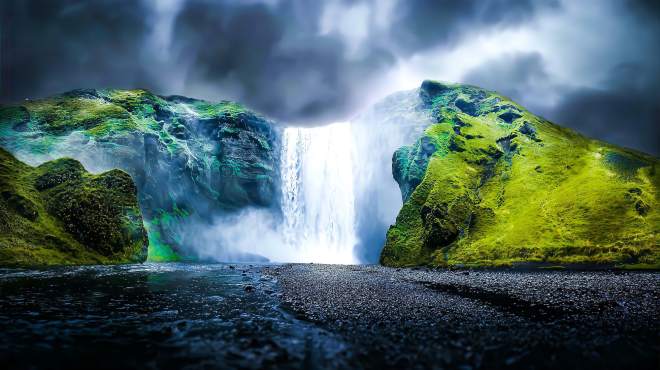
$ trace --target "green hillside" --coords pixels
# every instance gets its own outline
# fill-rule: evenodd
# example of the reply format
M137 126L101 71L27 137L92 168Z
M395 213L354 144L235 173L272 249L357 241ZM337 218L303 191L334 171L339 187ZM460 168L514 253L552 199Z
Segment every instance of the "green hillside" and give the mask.
M31 167L15 159L10 153L0 148L0 265L5 266L142 262L146 259L148 242L137 200L136 187L129 175L119 169L96 175L89 174L80 163L72 159L65 158L45 163L37 167Z
M658 158L588 138L540 118L503 96L471 86L425 81L419 92L438 123L429 127L423 136L412 145L400 148L394 155L393 171L405 201L394 225L389 229L381 260L384 265L491 266L508 265L520 262L538 262L552 264L606 264L637 268L660 267L658 192L660 179Z

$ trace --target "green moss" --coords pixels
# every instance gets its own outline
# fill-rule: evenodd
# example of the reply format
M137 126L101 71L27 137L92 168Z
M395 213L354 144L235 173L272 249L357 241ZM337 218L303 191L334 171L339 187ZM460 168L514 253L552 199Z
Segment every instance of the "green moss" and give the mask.
M95 137L103 137L119 133L127 133L136 131L138 129L138 125L135 121L126 119L107 119L101 123L96 126L85 131L89 135Z
M89 129L94 127L109 119L124 120L131 118L126 110L119 106L97 98L79 97L60 97L58 98L28 102L25 105L31 116L43 125L46 130L52 132L66 132L78 129Z
M161 209L157 210L148 223L146 224L148 229L150 246L149 247L148 260L154 262L173 262L182 260L181 256L175 252L175 248L173 244L177 244L176 236L171 235L171 231L180 223L185 219L189 217L188 211L179 207L175 202L170 211Z
M30 121L30 117L29 113L25 107L19 106L5 106L7 107L0 106L0 125L5 125L14 129L24 129L20 126L26 124Z
M181 260L180 256L175 252L173 247L169 244L163 241L160 232L155 230L146 223L149 239L148 259L146 259L150 262L175 262Z
M138 206L135 185L128 174L115 170L97 175L88 174L77 161L67 158L45 163L37 168L30 167L18 161L6 151L0 149L0 232L0 264L13 266L30 265L138 262L146 258L147 240Z
M440 95L427 94L438 123L426 130L425 136L436 148L419 183L413 190L388 234L380 262L388 265L491 266L530 262L565 264L624 264L629 267L657 265L660 260L659 231L657 159L590 139L536 117L503 96L469 87L443 85L429 89ZM509 123L500 117L503 112L516 112L516 119ZM404 190L406 177L398 175L394 175ZM418 155L420 144L415 145L408 156ZM455 103L458 98L464 100L458 105L471 112L463 112ZM468 107L468 100L479 104Z

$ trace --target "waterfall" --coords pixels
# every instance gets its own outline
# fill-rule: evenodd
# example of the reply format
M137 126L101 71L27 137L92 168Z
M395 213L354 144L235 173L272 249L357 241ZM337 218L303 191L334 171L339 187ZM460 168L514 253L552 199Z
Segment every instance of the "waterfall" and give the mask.
M293 248L297 261L302 262L341 263L356 263L354 248L357 243L354 183L354 156L353 137L350 122L312 128L290 127L284 130L281 166L282 184L281 204L283 216L282 234L285 248Z
M274 212L272 208L250 208L216 218L211 227L201 224L191 232L196 242L196 251L199 256L220 261L249 260L260 256L274 262L303 262L348 264L377 262L389 225L393 224L402 204L400 191L392 176L392 155L400 146L414 143L433 122L433 118L420 98L418 89L393 95L347 122L336 123L320 127L288 127L283 129L280 150L280 209Z

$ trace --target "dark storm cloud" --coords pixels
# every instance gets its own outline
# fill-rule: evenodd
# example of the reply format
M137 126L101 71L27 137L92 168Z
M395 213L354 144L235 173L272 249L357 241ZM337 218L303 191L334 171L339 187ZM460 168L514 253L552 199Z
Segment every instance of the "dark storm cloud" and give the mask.
M462 35L483 32L492 27L506 27L515 26L530 20L539 11L548 8L556 8L560 5L557 0L516 0L512 1L494 0L490 1L476 0L465 0L461 1L445 0L432 1L424 0L411 0L399 2L395 13L399 15L391 30L393 37L397 42L397 46L408 52L412 52L441 44L453 44L460 41Z
M388 80L402 66L409 67L403 79L457 79L502 92L548 118L603 139L657 153L657 108L660 37L660 11L657 0L621 0L572 2L559 0L472 0L452 1L392 0L390 12L383 12L389 1L363 0L306 1L284 0L144 0L140 1L114 0L79 1L69 0L6 0L1 2L0 100L11 101L44 96L82 87L148 88L159 94L178 94L213 100L233 99L274 118L300 124L315 124L344 119L388 88ZM467 72L462 60L451 61L461 70L448 77L435 61L472 41L504 30L514 30L533 35L528 44L513 49L505 39L495 46L500 51L485 58L481 50L471 50L462 57L484 58L479 66ZM559 50L544 50L545 41L556 36L533 34L545 19L559 24L557 30L587 29L587 34L565 35ZM584 50L571 47L595 38L607 37L612 25L627 31L630 37L594 46L585 43ZM574 81L560 82L556 77L580 62L592 76L570 75ZM605 8L612 11L595 23L581 22L585 16ZM414 58L424 59L423 70L409 70ZM583 8L582 16L569 18L570 8ZM653 46L630 50L641 39ZM561 55L547 64L550 53ZM614 77L625 75L625 81Z
M461 81L497 91L522 104L533 112L559 124L572 128L588 136L658 155L660 150L660 14L652 12L660 10L655 2L630 1L629 26L648 38L649 43L657 47L644 49L642 53L631 55L612 47L606 61L594 59L589 62L595 70L602 69L605 63L614 64L611 68L604 71L601 78L587 86L579 86L557 83L548 69L543 56L538 52L506 54L493 60L488 60L464 74ZM629 36L631 40L637 37L632 31ZM569 55L565 58L576 59L575 55ZM618 8L620 12L628 9ZM617 64L617 60L625 61Z
M400 2L394 14L403 15L387 30L370 29L369 40L359 43L356 50L349 50L350 37L336 32L321 32L319 25L326 3L314 1L221 1L181 0L172 27L166 62L157 58L148 43L153 32L154 2L120 1L15 1L3 2L2 29L2 99L6 101L48 95L79 87L142 87L166 94L182 94L212 99L228 98L238 100L264 113L283 120L312 123L344 118L362 104L375 83L399 60L409 53L453 39L466 32L477 32L479 27L500 24L517 24L530 18L537 6L528 1L490 2L485 7L481 1ZM372 1L337 1L343 7L364 5L372 9L378 5Z
M355 83L357 77L368 78L392 64L394 59L389 53L371 47L363 58L350 60L346 59L346 48L344 43L337 35L320 35L317 28L321 7L307 7L303 12L286 2L275 7L258 3L245 6L220 6L214 3L199 1L188 1L180 14L174 28L174 43L179 49L179 55L190 59L192 63L189 79L217 86L218 90L228 89L232 97L274 117L286 120L309 118L319 122L327 121L329 116L337 117L337 113L352 108L351 104L359 100L356 95L362 91Z
M613 68L608 79L599 88L583 88L565 91L561 96L561 101L546 114L550 119L574 128L587 135L625 146L638 149L655 155L659 155L660 132L660 71L646 71L642 66L631 64L624 64Z
M489 60L485 62L478 67L471 70L463 77L463 82L489 89L495 90L504 95L510 97L524 105L529 104L526 100L529 96L528 92L536 90L538 86L547 86L549 77L545 69L543 58L539 53L533 52L531 53L522 53L508 54L501 58L493 60Z
M628 0L629 4L634 11L638 11L643 16L647 16L659 20L660 16L660 2L656 0Z
M137 61L143 41L135 36L146 32L146 26L142 18L143 10L140 3L131 2L131 6L119 6L116 1L96 1L92 3L77 1L4 1L0 6L2 10L0 28L2 40L0 55L2 79L0 96L2 100L13 100L59 92L79 87L104 86L128 87L142 84L141 75L145 67Z

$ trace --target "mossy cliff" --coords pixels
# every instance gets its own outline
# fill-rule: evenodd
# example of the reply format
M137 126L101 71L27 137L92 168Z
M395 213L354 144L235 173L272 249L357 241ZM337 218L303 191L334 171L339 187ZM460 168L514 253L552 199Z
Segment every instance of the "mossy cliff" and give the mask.
M553 264L604 264L639 268L660 266L658 191L660 183L660 166L657 158L588 138L532 114L506 97L474 87L425 81L418 91L435 121L414 144L400 148L393 156L393 174L400 187L404 202L395 224L389 229L381 260L384 265L491 266L508 265L520 262L537 262Z
M44 163L37 167L31 167L19 161L6 151L0 148L0 265L7 266L143 262L146 258L148 241L137 199L137 189L130 176L121 170L114 170L96 175L90 175L78 161L66 158Z
M19 105L0 107L0 145L31 165L62 157L76 158L93 173L118 168L129 173L135 180L150 239L149 258L154 261L175 260L185 256L188 244L194 242L195 235L188 235L186 224L190 222L211 222L216 215L249 206L268 207L275 205L278 192L279 135L277 127L271 122L235 103L226 101L215 103L177 96L161 97L144 90L77 90L47 99L26 101Z

